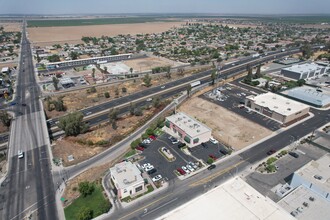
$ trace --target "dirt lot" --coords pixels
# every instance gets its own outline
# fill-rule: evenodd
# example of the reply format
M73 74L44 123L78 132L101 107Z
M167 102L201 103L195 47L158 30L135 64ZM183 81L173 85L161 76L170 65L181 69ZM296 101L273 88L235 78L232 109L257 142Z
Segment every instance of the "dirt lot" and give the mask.
M115 91L118 87L119 93L118 97L126 96L133 93L147 89L147 88L141 84L143 83L141 79L137 79L134 81L129 81L107 86L97 87L97 93L87 94L87 90L80 90L63 94L52 96L52 99L55 100L60 96L64 96L63 100L68 112L70 112L81 109L115 99L117 97ZM155 86L163 84L172 80L175 80L182 77L178 75L176 71L173 71L171 80L163 76L154 76L152 80L152 85ZM66 112L48 111L44 102L46 113L48 118L52 118L61 116L67 113ZM196 70L186 71L184 76L188 76L201 70L197 69ZM110 98L104 98L104 92L108 91L110 95ZM124 93L122 92L122 88L126 88L128 92Z
M127 135L132 133L135 129L142 125L140 124L147 120L158 112L166 106L162 106L157 109L153 108L143 111L143 116L136 116L126 115L118 119L117 124L117 129L113 129L111 125L107 123L91 129L93 130L85 134L80 135L76 137L67 137L61 140L56 141L56 145L52 146L52 150L54 157L58 158L62 158L64 166L68 166L76 164L86 160L105 150L122 139ZM108 141L108 143L102 146L96 144L101 141ZM69 162L67 158L69 155L73 155L74 159L73 161Z
M239 150L267 136L271 134L271 131L245 119L242 117L225 109L218 105L197 97L193 97L182 105L178 110L188 114L196 118L200 121L204 123L208 126L213 130L212 135L219 140L224 143L228 144L236 150Z
M167 30L174 26L178 27L185 22L153 22L151 23L127 24L98 25L88 26L79 26L57 27L38 27L28 28L27 30L29 34L29 39L34 43L41 46L52 45L55 43L82 43L81 39L83 35L84 36L101 37L102 35L107 36L115 36L121 34L133 34L159 33Z
M0 23L0 26L4 27L4 30L8 32L17 32L21 31L21 23Z
M177 66L177 62L175 62L165 58L149 57L148 58L138 59L129 60L123 61L123 63L137 71L141 72L151 70L152 68L164 66Z

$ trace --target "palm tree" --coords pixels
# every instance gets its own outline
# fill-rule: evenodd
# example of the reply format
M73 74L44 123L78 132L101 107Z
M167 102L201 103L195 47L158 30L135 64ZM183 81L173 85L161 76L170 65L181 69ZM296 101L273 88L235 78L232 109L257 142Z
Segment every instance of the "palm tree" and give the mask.
M92 68L92 76L94 80L95 78L95 73L96 69L94 68Z

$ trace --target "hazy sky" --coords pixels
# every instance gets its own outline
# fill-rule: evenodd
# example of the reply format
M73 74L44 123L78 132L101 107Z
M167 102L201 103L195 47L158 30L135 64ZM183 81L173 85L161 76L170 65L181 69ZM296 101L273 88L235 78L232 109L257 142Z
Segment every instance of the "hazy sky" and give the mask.
M15 13L26 14L69 14L92 13L178 13L216 13L249 14L307 14L330 13L330 0L115 0L30 0L0 0L0 14L11 14Z

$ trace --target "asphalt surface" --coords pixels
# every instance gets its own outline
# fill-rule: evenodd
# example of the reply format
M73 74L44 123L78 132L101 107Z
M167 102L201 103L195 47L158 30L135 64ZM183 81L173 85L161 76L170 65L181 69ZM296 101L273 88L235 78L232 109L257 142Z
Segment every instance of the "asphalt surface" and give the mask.
M51 172L47 142L48 135L46 127L45 117L40 104L39 99L40 92L39 87L36 81L31 53L30 44L26 37L25 28L24 26L22 36L21 54L20 67L17 81L16 96L12 103L16 103L13 107L15 117L12 122L9 144L8 160L9 166L7 176L0 189L0 213L1 219L22 219L30 215L35 219L57 219L57 212L55 202L55 195ZM19 149L24 153L24 157L19 159L18 154Z

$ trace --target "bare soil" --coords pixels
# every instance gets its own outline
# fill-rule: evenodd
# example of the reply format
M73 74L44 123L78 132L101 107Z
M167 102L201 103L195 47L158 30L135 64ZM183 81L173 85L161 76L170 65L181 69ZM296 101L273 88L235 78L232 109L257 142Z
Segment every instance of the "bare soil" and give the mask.
M123 62L123 63L137 71L140 72L151 70L151 69L156 67L171 66L175 66L174 63L176 63L168 59L153 57L149 57L147 58L139 59L127 60Z
M81 39L83 35L84 36L101 37L102 35L107 36L115 36L121 34L125 35L130 34L134 35L137 34L158 33L166 31L173 27L178 27L185 23L183 22L153 22L149 23L127 24L94 25L90 26L79 26L57 27L36 27L26 28L29 34L29 38L33 43L37 45L42 46L52 45L56 43L62 44L67 43L82 43Z
M241 116L231 112L224 108L218 105L198 97L193 97L181 106L178 110L184 112L200 121L205 124L213 130L212 134L215 138L237 150L239 150L267 136L271 134L271 131L257 124L245 119Z
M7 32L20 32L21 30L21 23L2 23L1 21L0 26L4 27L4 30Z

